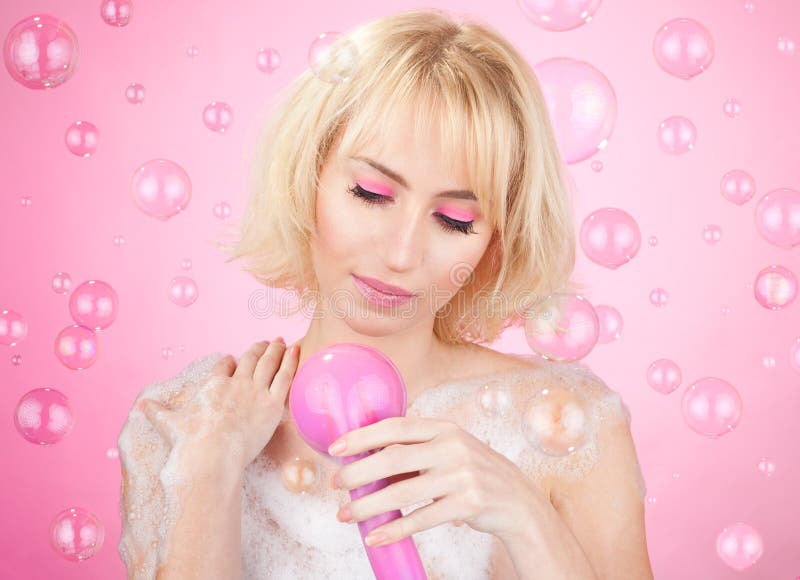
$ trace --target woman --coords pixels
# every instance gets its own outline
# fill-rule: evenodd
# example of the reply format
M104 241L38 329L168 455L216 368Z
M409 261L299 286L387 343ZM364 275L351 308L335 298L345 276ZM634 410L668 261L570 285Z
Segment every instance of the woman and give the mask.
M389 542L414 534L429 576L468 578L652 578L644 535L643 482L629 428L630 416L621 398L583 365L525 360L478 345L493 342L506 327L524 323L524 313L538 298L569 289L575 254L573 222L556 145L541 92L530 66L506 39L482 24L455 21L437 10L400 13L368 23L347 36L358 52L350 78L334 84L308 71L299 76L270 118L255 167L255 183L231 259L243 259L247 270L267 286L300 290L299 311L314 305L308 332L289 348L280 340L258 342L238 359L213 355L193 363L176 378L144 388L121 433L123 533L119 547L130 577L207 578L369 578L371 572L354 522L401 507L405 516L382 527ZM312 451L297 434L287 409L289 387L297 367L321 348L336 342L357 342L378 348L397 364L408 390L409 416L377 423L344 436L348 454L379 448L383 450L345 467ZM532 394L553 386L561 410L580 426L570 432L564 418L553 415L538 448L519 432L519 416ZM475 412L475 393L509 394L510 407L485 416ZM388 476L393 485L349 504L348 489ZM333 498L343 505L336 523L330 510ZM336 497L326 490L338 482Z

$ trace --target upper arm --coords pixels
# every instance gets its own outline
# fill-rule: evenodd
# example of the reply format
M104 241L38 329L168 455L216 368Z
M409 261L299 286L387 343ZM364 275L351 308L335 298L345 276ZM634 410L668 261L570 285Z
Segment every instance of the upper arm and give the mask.
M551 481L550 501L580 545L600 579L647 579L652 577L645 537L644 498L646 490L630 428L631 414L619 394L613 391L585 365L578 363L550 363L545 370L532 373L517 385L515 401L522 414L523 423L534 421L538 426L542 443L550 433L549 448L540 447L530 442L530 431L525 437L526 448L520 459L520 468L530 477L539 481ZM574 440L576 432L585 434L572 452L564 451ZM529 411L534 405L540 409L536 414ZM575 402L578 406L565 407L568 402ZM576 408L583 410L577 415Z
M644 579L653 577L646 544L642 478L629 423L625 421L609 421L602 424L597 433L598 459L588 474L578 479L558 483L553 493L553 504L585 552L600 579Z

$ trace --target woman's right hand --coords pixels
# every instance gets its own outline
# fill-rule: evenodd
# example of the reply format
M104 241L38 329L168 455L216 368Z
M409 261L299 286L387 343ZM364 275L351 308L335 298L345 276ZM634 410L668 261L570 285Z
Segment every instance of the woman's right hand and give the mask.
M237 363L231 355L223 356L212 369L210 377L190 400L172 409L152 399L142 399L138 405L147 418L172 447L172 452L180 454L182 467L194 473L216 473L233 469L240 473L258 456L271 439L283 416L286 398L297 369L300 346L296 344L289 348L280 340L257 342L242 355Z

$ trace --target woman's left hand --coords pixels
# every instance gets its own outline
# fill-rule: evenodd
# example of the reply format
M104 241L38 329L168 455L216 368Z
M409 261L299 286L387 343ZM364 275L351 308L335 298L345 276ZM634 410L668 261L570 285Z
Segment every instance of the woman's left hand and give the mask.
M360 498L343 507L337 516L340 520L356 523L386 512L429 500L434 502L377 528L371 534L384 531L389 539L374 545L391 543L418 532L449 522L466 523L475 530L492 534L505 541L522 535L525 527L536 526L531 520L537 512L537 506L548 501L541 489L510 460L451 421L416 417L391 417L349 432L336 441L346 441L346 450L333 456L342 457L382 448L377 452L341 467L334 475L334 487L348 490L360 487L368 483L402 474L411 475L384 488ZM350 510L350 518L346 518L346 507Z

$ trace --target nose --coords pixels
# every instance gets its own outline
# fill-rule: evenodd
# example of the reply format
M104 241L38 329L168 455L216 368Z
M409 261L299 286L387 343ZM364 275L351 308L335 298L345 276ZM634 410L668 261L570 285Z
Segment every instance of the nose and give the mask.
M393 217L391 225L387 228L386 235L384 256L387 267L394 271L399 272L411 270L420 265L424 258L426 239L423 225L424 217L423 212L416 212L412 215L402 215L398 212Z

